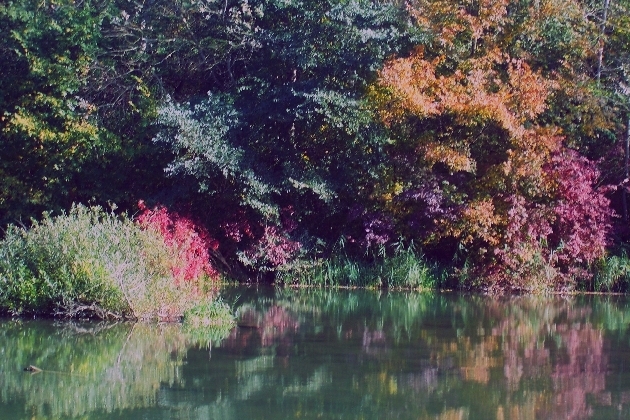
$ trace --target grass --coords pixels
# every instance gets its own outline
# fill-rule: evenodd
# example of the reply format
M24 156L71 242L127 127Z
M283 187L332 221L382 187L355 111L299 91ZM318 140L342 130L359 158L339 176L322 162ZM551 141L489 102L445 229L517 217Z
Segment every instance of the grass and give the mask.
M444 277L436 265L430 265L423 258L421 254L415 251L413 247L396 249L390 256L381 251L376 257L369 261L355 259L342 252L326 260L320 260L301 270L297 273L293 272L281 273L277 279L279 283L299 285L335 287L389 288L400 289L435 289L440 285Z
M622 292L627 293L630 288L630 259L624 251L617 255L611 255L599 261L595 266L595 273L593 279L593 286L595 291L606 292Z
M206 347L211 347L212 343L220 342L224 338L229 335L230 331L235 325L235 320L232 309L221 299L216 299L200 303L186 310L183 316L184 330L195 342Z

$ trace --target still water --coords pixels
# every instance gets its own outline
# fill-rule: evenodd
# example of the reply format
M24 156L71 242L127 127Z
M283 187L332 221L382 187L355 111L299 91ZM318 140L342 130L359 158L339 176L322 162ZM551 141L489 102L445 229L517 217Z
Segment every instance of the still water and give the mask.
M457 295L356 291L257 289L224 290L224 299L234 305L241 324L222 338L215 332L204 333L185 331L180 325L76 323L33 321L0 321L0 419L324 419L630 419L630 301L622 296L493 298ZM41 372L23 371L29 364L39 367Z

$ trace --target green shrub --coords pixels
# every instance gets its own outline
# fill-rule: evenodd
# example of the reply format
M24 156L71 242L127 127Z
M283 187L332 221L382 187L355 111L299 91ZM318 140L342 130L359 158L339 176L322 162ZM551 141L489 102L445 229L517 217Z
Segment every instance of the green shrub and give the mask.
M183 317L184 327L187 334L196 342L201 345L208 347L228 336L235 323L233 312L229 306L220 299L215 299L202 302L186 310Z
M616 291L627 292L630 287L630 259L624 252L620 255L610 255L598 261L595 267L594 284L595 291Z
M12 314L30 314L127 318L173 318L181 316L184 310L196 302L192 284L175 284L171 270L175 253L167 247L159 234L151 230L144 230L127 217L107 213L101 208L75 205L69 213L53 217L46 214L41 222L34 221L29 229L10 226L0 244L0 309Z

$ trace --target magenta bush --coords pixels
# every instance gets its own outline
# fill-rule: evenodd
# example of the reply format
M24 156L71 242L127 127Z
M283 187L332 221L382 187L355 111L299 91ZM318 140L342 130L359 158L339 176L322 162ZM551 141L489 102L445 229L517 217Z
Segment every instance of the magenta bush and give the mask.
M220 244L210 236L206 229L198 226L189 219L174 212L170 212L163 206L157 206L150 210L142 200L138 204L141 213L136 220L144 228L157 230L164 239L166 245L176 253L177 260L172 269L173 277L178 281L198 281L203 275L215 279L219 273L212 265L210 261L210 251L216 251Z

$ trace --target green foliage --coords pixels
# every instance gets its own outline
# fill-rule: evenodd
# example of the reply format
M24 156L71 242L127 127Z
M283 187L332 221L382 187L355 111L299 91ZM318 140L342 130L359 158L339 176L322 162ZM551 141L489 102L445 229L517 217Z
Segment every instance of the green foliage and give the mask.
M74 206L69 213L54 217L47 215L29 229L10 226L0 246L0 309L13 314L37 314L69 316L94 316L102 318L175 318L196 301L191 286L184 284L176 286L171 270L175 263L176 254L167 247L159 234L151 230L145 230L127 218L108 213L97 207Z
M183 312L183 322L184 331L197 343L206 347L211 347L212 343L217 343L227 336L235 325L234 315L232 309L221 299L219 298L199 303Z
M619 255L611 255L604 258L597 262L595 266L595 273L593 281L595 291L611 291L627 293L630 289L630 259L624 252Z
M163 189L167 184L163 179L163 168L171 155L151 143L152 132L150 127L160 95L157 78L144 80L144 69L154 67L153 57L125 33L113 31L112 25L124 12L123 6L113 2L75 1L63 0L50 4L30 0L22 2L5 2L0 5L0 60L6 65L0 78L0 134L4 143L0 153L0 226L40 216L43 211L67 211L74 202L120 202L128 208L141 196ZM121 51L135 52L133 58Z
M0 134L4 143L0 153L0 224L37 214L45 210L67 208L79 192L77 180L85 164L108 149L107 138L93 119L91 106L77 95L83 86L97 47L98 37L99 13L89 1L79 5L69 1L61 1L50 5L31 0L22 2L4 2L0 7L0 59L6 65L0 83Z
M370 197L371 186L384 168L381 151L387 140L381 127L367 107L364 92L387 56L408 49L419 35L409 26L407 12L394 4L363 1L343 2L335 1L298 3L270 0L249 2L256 43L247 65L231 85L216 84L208 96L182 104L171 102L159 110L160 122L165 126L156 139L176 152L176 159L169 167L169 173L180 177L191 176L197 179L201 191L221 201L214 208L237 207L249 214L255 225L279 225L281 209L288 204L292 206L301 231L293 233L325 238L326 244L334 243L343 228L344 214L352 204ZM219 213L212 222L221 225L224 221Z
M442 285L445 276L436 266L427 262L421 254L415 251L413 247L397 249L392 255L385 255L385 249L381 247L381 252L368 260L350 256L340 249L331 257L324 260L317 260L309 266L304 266L295 271L281 274L277 279L279 283L314 286L351 287L385 288L398 289L434 289Z

